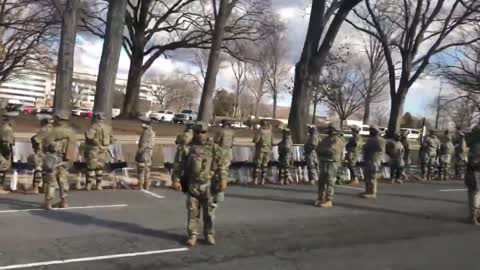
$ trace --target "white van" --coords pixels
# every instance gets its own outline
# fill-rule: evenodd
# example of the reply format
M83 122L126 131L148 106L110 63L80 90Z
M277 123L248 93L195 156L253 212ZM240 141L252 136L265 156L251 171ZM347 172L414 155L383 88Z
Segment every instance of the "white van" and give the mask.
M408 128L403 128L401 129L402 133L406 134L407 138L407 139L412 140L417 140L419 139L421 134L421 130Z

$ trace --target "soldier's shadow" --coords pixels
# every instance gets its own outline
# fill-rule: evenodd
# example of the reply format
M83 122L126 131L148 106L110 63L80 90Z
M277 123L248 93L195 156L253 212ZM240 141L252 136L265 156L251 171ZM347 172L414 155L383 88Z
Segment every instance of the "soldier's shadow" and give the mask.
M22 201L22 200L6 198L0 198L0 205L4 205L9 207L5 210L19 210L33 208L37 208L41 207L41 204L34 202Z
M76 212L67 211L35 211L30 214L57 221L81 226L84 225L93 225L139 235L158 238L184 244L185 237L184 235L171 232L147 228L135 223L133 223L104 219Z

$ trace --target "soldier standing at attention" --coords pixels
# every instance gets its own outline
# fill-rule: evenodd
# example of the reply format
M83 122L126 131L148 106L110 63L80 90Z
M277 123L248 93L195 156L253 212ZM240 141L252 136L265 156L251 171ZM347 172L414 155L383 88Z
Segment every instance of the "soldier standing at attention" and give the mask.
M214 143L220 147L221 154L220 173L219 178L220 176L220 181L225 181L227 184L230 180L230 168L231 162L233 158L233 153L232 151L234 139L234 132L231 128L231 123L227 120L222 120L222 129L215 134Z
M392 140L387 143L386 150L387 153L390 158L390 173L392 184L397 183L401 184L404 182L400 179L402 178L405 165L404 160L404 150L403 145L401 141L400 135L395 134Z
M404 130L401 134L401 138L400 140L403 146L404 150L404 154L403 158L405 166L405 169L403 173L403 178L405 179L409 178L407 176L407 171L409 167L411 162L410 159L410 145L405 131Z
M468 160L467 169L465 177L465 183L468 189L468 199L470 214L469 220L475 225L480 225L480 195L479 191L480 185L480 124L477 124L472 130L467 139L467 144L469 148L468 155Z
M255 144L255 159L254 157L255 169L253 175L253 183L257 185L257 184L264 185L266 180L268 167L271 158L273 138L271 129L266 120L260 120L260 128L254 136L253 141Z
M45 148L42 144L43 139L53 127L52 125L53 119L49 118L42 118L40 122L41 127L37 134L32 137L31 140L32 147L34 151L34 160L35 168L33 178L33 184L32 188L31 193L35 194L39 194L39 186L42 182L43 160L45 157Z
M314 126L310 126L308 130L309 135L306 142L304 146L305 161L307 165L308 176L310 183L314 184L314 183L318 181L318 160L317 156L316 151L319 141L318 134Z
M464 179L465 171L467 165L468 159L468 150L466 142L464 133L460 131L458 131L457 139L455 145L455 174L458 179Z
M203 216L204 234L206 242L211 245L215 245L214 230L214 223L215 211L217 204L216 198L218 194L226 190L227 184L225 178L220 181L213 180L220 174L222 153L218 146L208 141L207 125L203 123L197 123L194 128L194 135L186 161L182 167L184 171L182 174L186 184L188 219L188 236L187 245L192 246L196 246L197 238L199 233L200 217Z
M14 139L14 133L11 122L10 118L5 110L2 115L2 123L0 127L0 194L5 194L9 192L4 189L5 182L7 171L11 169L12 165L13 155L13 147L15 142Z
M187 124L186 130L182 133L177 135L175 142L176 146L176 153L174 159L172 176L171 181L172 179L172 188L178 191L182 191L181 179L182 177L183 167L189 150L189 146L193 137L192 126Z
M439 158L440 164L439 169L440 173L440 180L446 181L449 177L449 173L450 165L452 157L455 153L455 148L452 142L452 139L448 131L446 131L444 140L441 144L439 152Z
M362 197L369 199L375 199L377 191L377 175L381 169L383 158L385 151L385 140L381 137L379 129L375 126L370 126L370 135L365 144L363 145L362 150L365 163L365 193L362 194Z
M152 128L150 118L141 118L143 130L139 140L137 154L136 152L136 157L138 180L138 189L144 189L148 190L150 186L150 170L152 163L152 156L153 150L155 143L155 133Z
M422 149L420 159L421 157L421 162L422 176L424 180L429 181L433 179L435 168L438 164L437 160L440 146L440 142L435 134L437 132L432 129L429 134L422 143Z
M334 187L337 179L337 173L342 161L345 144L343 139L340 135L339 129L332 125L328 126L328 136L321 141L316 150L318 157L320 170L318 192L318 197L314 204L316 206L324 208L329 208L333 206Z
M111 126L105 122L105 115L102 113L96 112L93 117L92 124L85 134L85 150L84 154L87 166L86 190L91 190L92 182L96 180L96 190L102 190L101 184L103 177L103 172L109 151L109 147L113 140Z
M291 133L289 129L285 128L282 135L282 139L278 145L279 159L279 177L280 185L288 184L293 182L291 178L290 171L292 164L292 156L291 149L293 144L292 142Z
M46 149L46 153L43 165L43 179L45 194L45 208L49 211L52 207L52 202L57 184L58 184L61 201L58 205L61 208L69 207L67 201L69 188L68 177L68 172L76 156L77 146L74 132L68 123L69 118L66 114L56 113L55 115L53 128L44 136L42 143Z
M358 160L362 145L362 139L359 133L359 129L356 127L352 127L352 136L349 140L346 146L346 164L351 176L351 184L358 184L359 182L357 178L355 168L356 170Z

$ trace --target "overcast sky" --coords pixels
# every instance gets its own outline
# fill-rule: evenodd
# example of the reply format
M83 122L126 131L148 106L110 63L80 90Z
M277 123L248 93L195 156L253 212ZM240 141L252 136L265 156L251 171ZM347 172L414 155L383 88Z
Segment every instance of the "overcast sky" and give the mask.
M308 6L305 0L271 0L276 14L285 22L288 27L288 43L290 50L288 57L293 64L297 61L303 45L309 16L305 14ZM405 107L405 111L409 111L419 116L424 116L430 113L429 105L437 94L440 83L438 79L434 78L428 78L420 80L412 86L408 96ZM75 69L80 72L95 73L97 72L101 54L103 40L79 36L75 53L76 64ZM177 70L181 70L188 73L194 73L198 70L188 62L184 62L171 58L159 58L151 68L150 73L169 73ZM346 23L337 38L337 42L358 42L352 30ZM229 88L233 76L230 71L227 69L220 72L217 80L218 87ZM122 52L119 65L119 76L126 78L129 67L129 59L125 52ZM285 95L280 98L280 104L286 106L290 106L291 96ZM264 99L268 103L269 97ZM350 49L355 50L355 45Z

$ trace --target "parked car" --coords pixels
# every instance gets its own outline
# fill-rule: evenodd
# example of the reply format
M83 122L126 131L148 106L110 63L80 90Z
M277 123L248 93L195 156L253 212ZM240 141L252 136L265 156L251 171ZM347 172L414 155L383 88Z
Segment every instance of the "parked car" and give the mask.
M181 113L186 115L186 117L188 120L192 120L194 121L196 120L198 115L197 114L197 113L189 109L187 110L182 110Z
M416 129L406 128L402 128L401 131L406 133L407 139L412 140L418 140L420 137L421 131Z
M186 114L182 113L178 113L173 116L172 121L174 123L184 124L189 120L189 116Z
M175 114L173 111L167 110L161 110L157 112L151 112L149 116L151 120L155 121L159 121L172 122L173 119Z
M24 114L31 115L36 113L36 108L33 106L22 106L21 108L21 112Z
M53 108L49 107L44 107L40 108L37 108L36 111L37 114L51 114L53 112Z

